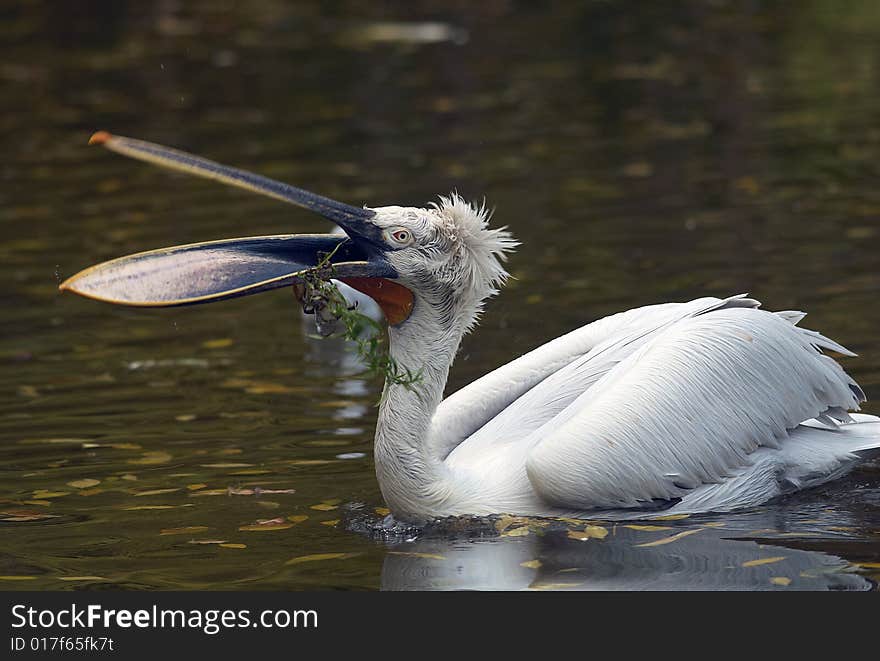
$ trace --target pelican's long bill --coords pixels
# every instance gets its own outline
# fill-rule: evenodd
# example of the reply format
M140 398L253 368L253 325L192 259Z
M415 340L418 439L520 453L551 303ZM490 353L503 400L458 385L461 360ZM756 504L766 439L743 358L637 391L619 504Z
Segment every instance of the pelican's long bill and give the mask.
M330 235L283 235L227 239L152 250L114 259L85 269L63 282L59 289L102 301L129 306L160 307L197 304L247 295L292 284L306 270L316 265L323 255L332 254L334 277L359 283L366 289L377 279L397 278L397 273L383 257L379 231L370 220L376 214L372 210L348 205L253 173L223 165L197 156L144 141L98 132L91 137L90 144L99 144L118 153L165 167L212 179L315 211L340 226L348 236Z

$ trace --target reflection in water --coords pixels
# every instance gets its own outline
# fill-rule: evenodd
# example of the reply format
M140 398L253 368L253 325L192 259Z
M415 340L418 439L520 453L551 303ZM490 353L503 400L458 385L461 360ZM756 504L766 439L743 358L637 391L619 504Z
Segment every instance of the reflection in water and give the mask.
M751 590L791 589L806 590L869 590L873 584L863 576L847 571L851 565L839 557L818 551L801 550L787 546L785 538L756 541L737 539L747 536L744 530L727 530L718 520L684 527L634 524L601 526L609 532L604 538L573 539L566 530L537 531L527 535L478 540L423 539L391 546L383 564L381 587L386 590L512 590L535 589L574 590ZM756 517L751 524L771 523L766 518Z

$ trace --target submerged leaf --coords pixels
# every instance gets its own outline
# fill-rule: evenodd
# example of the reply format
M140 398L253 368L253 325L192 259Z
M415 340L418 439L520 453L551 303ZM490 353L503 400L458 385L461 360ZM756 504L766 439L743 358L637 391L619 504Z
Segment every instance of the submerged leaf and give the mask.
M650 547L663 545L671 543L683 538L697 533L702 531L702 528L695 528L697 529L688 530L657 540L650 542L635 545L638 547Z
M43 489L33 491L32 497L35 499L42 500L57 498L69 495L70 492L66 491L51 491Z
M387 555L393 555L414 557L427 559L444 560L447 558L444 555L428 553L418 552L391 551L387 551Z
M146 452L142 454L141 458L128 460L127 463L137 465L155 465L169 462L172 458L172 455L163 451L153 451L149 452Z
M504 531L500 536L507 537L516 537L529 535L530 531L528 526L522 526Z
M204 532L210 529L206 526L185 526L185 527L162 529L159 534L164 536L165 535L192 534Z
M762 558L744 562L740 565L745 568L758 566L775 563L786 559L786 556L775 556L771 557Z
M217 349L226 348L233 345L233 339L229 338L222 338L218 339L208 340L202 343L202 346L207 349Z
M569 531L567 536L572 539L583 541L591 539L604 539L609 534L607 528L600 526L589 525L582 531Z
M239 531L269 531L282 530L290 528L294 525L286 521L282 518L272 518L274 519L262 520L257 520L256 523L239 527Z
M351 553L322 553L296 557L286 562L285 565L293 565L318 561L341 559L352 557L357 554Z
M135 493L134 496L137 497L159 495L171 493L175 492L180 491L180 488L164 488L162 489L157 489L144 491Z
M95 486L100 484L100 480L96 479L88 478L84 478L86 479L75 480L67 483L67 485L76 488L80 489L84 489Z
M228 489L213 489L209 490L200 490L193 492L188 495L191 497L218 496L224 496L229 495Z
M664 515L651 517L651 520L656 521L668 521L685 519L691 516L688 514L671 514L669 515Z
M628 524L623 527L627 528L640 531L658 531L671 530L672 528L668 526L642 525Z

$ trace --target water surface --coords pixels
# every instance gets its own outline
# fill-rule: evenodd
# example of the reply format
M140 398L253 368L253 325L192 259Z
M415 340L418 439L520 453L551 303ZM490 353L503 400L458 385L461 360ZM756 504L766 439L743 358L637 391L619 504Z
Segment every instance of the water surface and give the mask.
M615 2L566 3L555 7L497 1L458 14L443 3L417 2L392 14L370 3L233 3L29 2L3 8L1 16L4 157L0 169L0 271L4 312L0 345L0 587L11 589L452 589L872 589L880 566L880 472L872 464L831 485L747 512L645 524L648 528L500 520L381 539L362 531L385 514L373 471L371 444L379 387L340 347L305 337L291 292L281 291L205 307L152 311L116 308L57 293L58 281L99 260L172 244L248 235L327 230L326 223L302 210L139 164L85 145L92 131L104 129L185 148L357 204L422 204L453 189L495 207L495 222L508 225L524 244L509 264L515 279L488 309L478 331L466 338L451 376L450 392L530 348L601 316L643 304L749 292L771 309L806 309L808 324L861 354L844 365L868 393L867 413L880 413L880 281L876 244L880 231L880 5L853 2L672 2L654 8Z

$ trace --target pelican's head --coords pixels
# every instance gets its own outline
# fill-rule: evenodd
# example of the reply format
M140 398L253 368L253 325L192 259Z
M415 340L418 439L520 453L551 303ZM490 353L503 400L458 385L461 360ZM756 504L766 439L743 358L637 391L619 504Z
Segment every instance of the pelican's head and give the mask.
M86 269L63 282L60 288L103 301L134 306L171 306L204 303L255 293L295 283L309 269L330 254L334 276L378 301L391 325L404 323L419 300L440 310L442 315L458 320L465 331L471 327L486 300L508 276L503 266L506 254L518 244L507 230L488 228L489 213L484 206L471 205L454 193L425 208L391 206L376 208L354 207L264 177L155 144L99 132L90 140L124 155L243 188L316 211L343 228L345 235L284 235L220 240L149 251L116 259Z
M465 330L469 329L486 299L494 295L509 275L503 265L509 252L518 245L506 228L489 228L490 212L485 206L468 203L455 192L424 208L391 206L372 209L376 213L368 222L374 226L383 258L397 273L396 281L413 292L415 298L457 314L464 320Z

